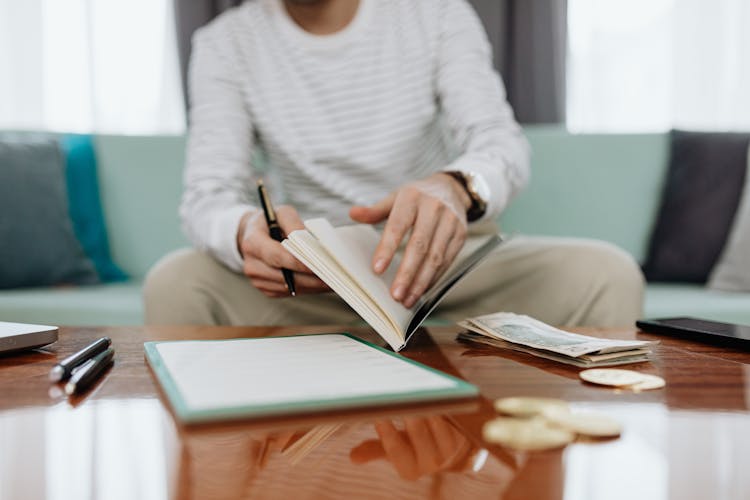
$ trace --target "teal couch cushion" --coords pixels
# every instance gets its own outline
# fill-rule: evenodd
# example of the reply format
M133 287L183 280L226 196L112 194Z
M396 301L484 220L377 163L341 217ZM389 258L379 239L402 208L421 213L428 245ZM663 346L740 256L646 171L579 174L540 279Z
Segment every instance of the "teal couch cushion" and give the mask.
M65 135L59 139L65 153L66 161L65 172L68 196L69 210L75 233L87 256L91 259L102 282L124 281L128 276L111 260L107 232L101 207L96 159L91 135Z
M532 148L531 183L511 205L501 218L501 227L505 232L539 235L587 237L612 242L630 253L641 263L645 255L653 221L658 208L660 195L666 174L669 144L668 134L637 134L627 135L571 134L558 127L527 127L525 131Z
M184 162L185 140L182 136L130 137L101 135L94 139L100 177L100 191L113 259L131 277L142 278L156 261L169 252L188 244L181 230L178 211L182 188L182 171Z

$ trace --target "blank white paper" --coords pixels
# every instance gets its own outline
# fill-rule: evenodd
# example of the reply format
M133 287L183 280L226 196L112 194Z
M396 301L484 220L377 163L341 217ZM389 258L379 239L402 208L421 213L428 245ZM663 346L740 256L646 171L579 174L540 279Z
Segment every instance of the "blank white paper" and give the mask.
M187 341L160 343L156 345L163 362L190 410L205 410L258 405L283 404L356 397L371 397L386 394L401 394L421 391L449 389L458 385L455 381L383 352L343 335L328 334L321 335L223 341Z

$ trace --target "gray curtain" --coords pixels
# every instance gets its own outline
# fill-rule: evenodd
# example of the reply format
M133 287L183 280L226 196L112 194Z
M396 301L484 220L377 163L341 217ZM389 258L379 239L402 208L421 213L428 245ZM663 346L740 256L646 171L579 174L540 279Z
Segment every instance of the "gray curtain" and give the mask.
M187 103L187 91L186 87L187 77L187 71L190 53L192 35L195 30L226 10L242 3L243 0L173 0L176 31L184 94Z
M508 97L520 123L561 123L565 121L567 29L567 0L469 0L482 19L493 47L496 67L503 77L508 93Z
M509 100L515 111L517 119L522 123L561 123L565 121L565 73L567 0L469 0L478 12L484 23L494 50L495 64L503 77L508 93ZM192 33L226 9L242 3L242 0L174 0L179 53L184 85L186 79Z

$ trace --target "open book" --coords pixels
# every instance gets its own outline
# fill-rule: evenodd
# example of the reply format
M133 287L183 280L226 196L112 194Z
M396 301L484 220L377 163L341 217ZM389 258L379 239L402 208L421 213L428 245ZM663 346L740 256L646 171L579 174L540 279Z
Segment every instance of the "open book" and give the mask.
M294 231L282 243L286 249L307 266L362 317L396 351L402 349L413 334L451 288L489 253L503 241L499 235L489 236L483 244L468 255L457 260L431 288L427 290L413 307L407 308L391 297L390 288L401 260L395 257L385 274L377 275L372 269L372 257L380 239L380 234L371 225L354 225L335 228L325 219L319 218L305 221L305 230Z

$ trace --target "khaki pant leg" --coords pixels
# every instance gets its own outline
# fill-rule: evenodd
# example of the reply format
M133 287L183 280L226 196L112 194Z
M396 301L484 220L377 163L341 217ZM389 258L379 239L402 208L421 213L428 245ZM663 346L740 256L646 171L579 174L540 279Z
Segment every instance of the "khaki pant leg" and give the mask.
M355 324L360 322L359 316L333 293L282 298L269 298L254 288L246 277L230 270L205 253L190 249L183 249L167 255L153 267L146 279L144 287L145 319L147 324L195 325L266 325L323 324Z
M583 239L519 236L502 245L452 290L438 310L438 316L455 321L470 316L502 311L526 314L553 325L568 326L632 326L642 312L644 282L639 267L627 253L608 243ZM479 238L470 238L463 252L469 251L480 243Z

